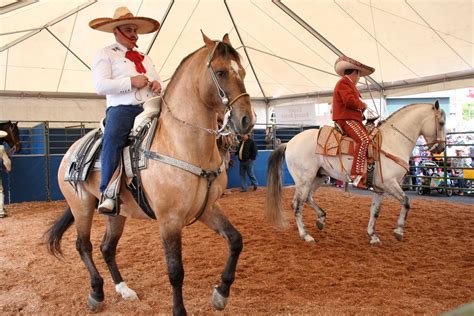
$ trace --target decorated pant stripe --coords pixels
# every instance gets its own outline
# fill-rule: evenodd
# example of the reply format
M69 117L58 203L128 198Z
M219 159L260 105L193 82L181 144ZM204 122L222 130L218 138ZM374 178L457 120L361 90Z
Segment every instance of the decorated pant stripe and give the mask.
M361 140L359 149L357 152L355 167L356 174L362 174L365 163L367 150L368 149L369 139L367 135L363 129L363 127L356 123L356 121L349 120L347 121L346 121L348 126L358 137Z

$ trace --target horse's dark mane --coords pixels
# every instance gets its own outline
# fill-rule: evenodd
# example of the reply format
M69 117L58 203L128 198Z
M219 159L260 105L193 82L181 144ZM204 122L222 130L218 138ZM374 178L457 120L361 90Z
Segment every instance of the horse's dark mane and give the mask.
M238 52L231 46L230 45L223 42L219 42L219 44L216 49L214 55L215 53L214 58L218 56L223 56L224 58L228 58L229 56L233 57L239 61L240 63L240 56ZM196 50L185 57L183 59L178 66L170 79L170 81L169 86L173 81L173 80L178 73L180 72L181 68L189 58L190 58L195 54L202 49L206 48L206 46L202 46Z

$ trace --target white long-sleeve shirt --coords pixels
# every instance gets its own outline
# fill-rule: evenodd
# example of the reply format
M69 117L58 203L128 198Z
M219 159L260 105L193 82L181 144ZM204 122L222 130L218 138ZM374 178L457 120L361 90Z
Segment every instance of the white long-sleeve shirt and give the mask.
M122 105L136 105L144 102L154 95L147 85L141 89L133 88L131 84L131 77L141 74L136 71L135 63L124 57L128 49L119 43L115 43L100 50L95 56L92 69L94 83L97 93L101 95L106 95L107 103L107 107ZM156 80L163 86L162 82L159 75L155 69L152 60L145 54L141 53L144 57L143 64L146 70L144 74L148 78L150 82Z

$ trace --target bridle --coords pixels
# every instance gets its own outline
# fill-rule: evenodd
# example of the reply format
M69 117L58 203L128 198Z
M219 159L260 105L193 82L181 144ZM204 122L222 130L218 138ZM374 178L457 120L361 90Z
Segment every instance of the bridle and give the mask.
M225 112L222 126L216 130L199 126L182 120L175 116L169 107L166 103L163 96L162 99L164 104L166 105L168 112L170 112L173 118L182 124L203 130L209 133L217 136L221 135L225 136L229 135L232 131L226 130L228 123L232 115L232 105L240 98L244 96L250 96L247 92L242 93L233 98L230 102L228 97L226 93L219 83L216 75L211 63L214 57L215 52L219 44L224 42L219 41L215 41L215 44L212 50L208 56L206 65L209 72L211 78L217 91L222 104L225 108Z
M435 107L431 108L434 110L435 130L435 136L436 136L434 141L429 143L425 144L425 146L432 146L427 150L431 151L441 144L447 142L443 139L441 139L439 134L438 131L439 120L441 116L441 112L442 113L440 109L435 109Z
M249 96L249 94L245 92L238 95L233 99L229 103L229 99L227 95L220 85L214 70L211 63L214 57L217 48L221 41L215 41L214 48L208 56L207 67L209 71L211 78L212 79L222 103L225 107L225 111L224 118L222 126L218 131L218 135L228 135L231 131L224 132L225 129L232 114L232 105L240 98L244 96Z

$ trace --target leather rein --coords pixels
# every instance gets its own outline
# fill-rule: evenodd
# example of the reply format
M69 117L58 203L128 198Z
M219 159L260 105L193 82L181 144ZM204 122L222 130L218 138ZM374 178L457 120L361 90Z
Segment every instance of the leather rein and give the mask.
M433 106L435 125L435 136L436 136L434 141L426 143L425 146L432 146L430 147L429 147L428 151L431 151L441 144L446 142L446 141L440 138L438 131L439 120L441 116L441 110L437 109L436 110ZM416 144L416 140L414 141L392 123L392 124L389 125L396 131L400 134L411 143L412 143Z

